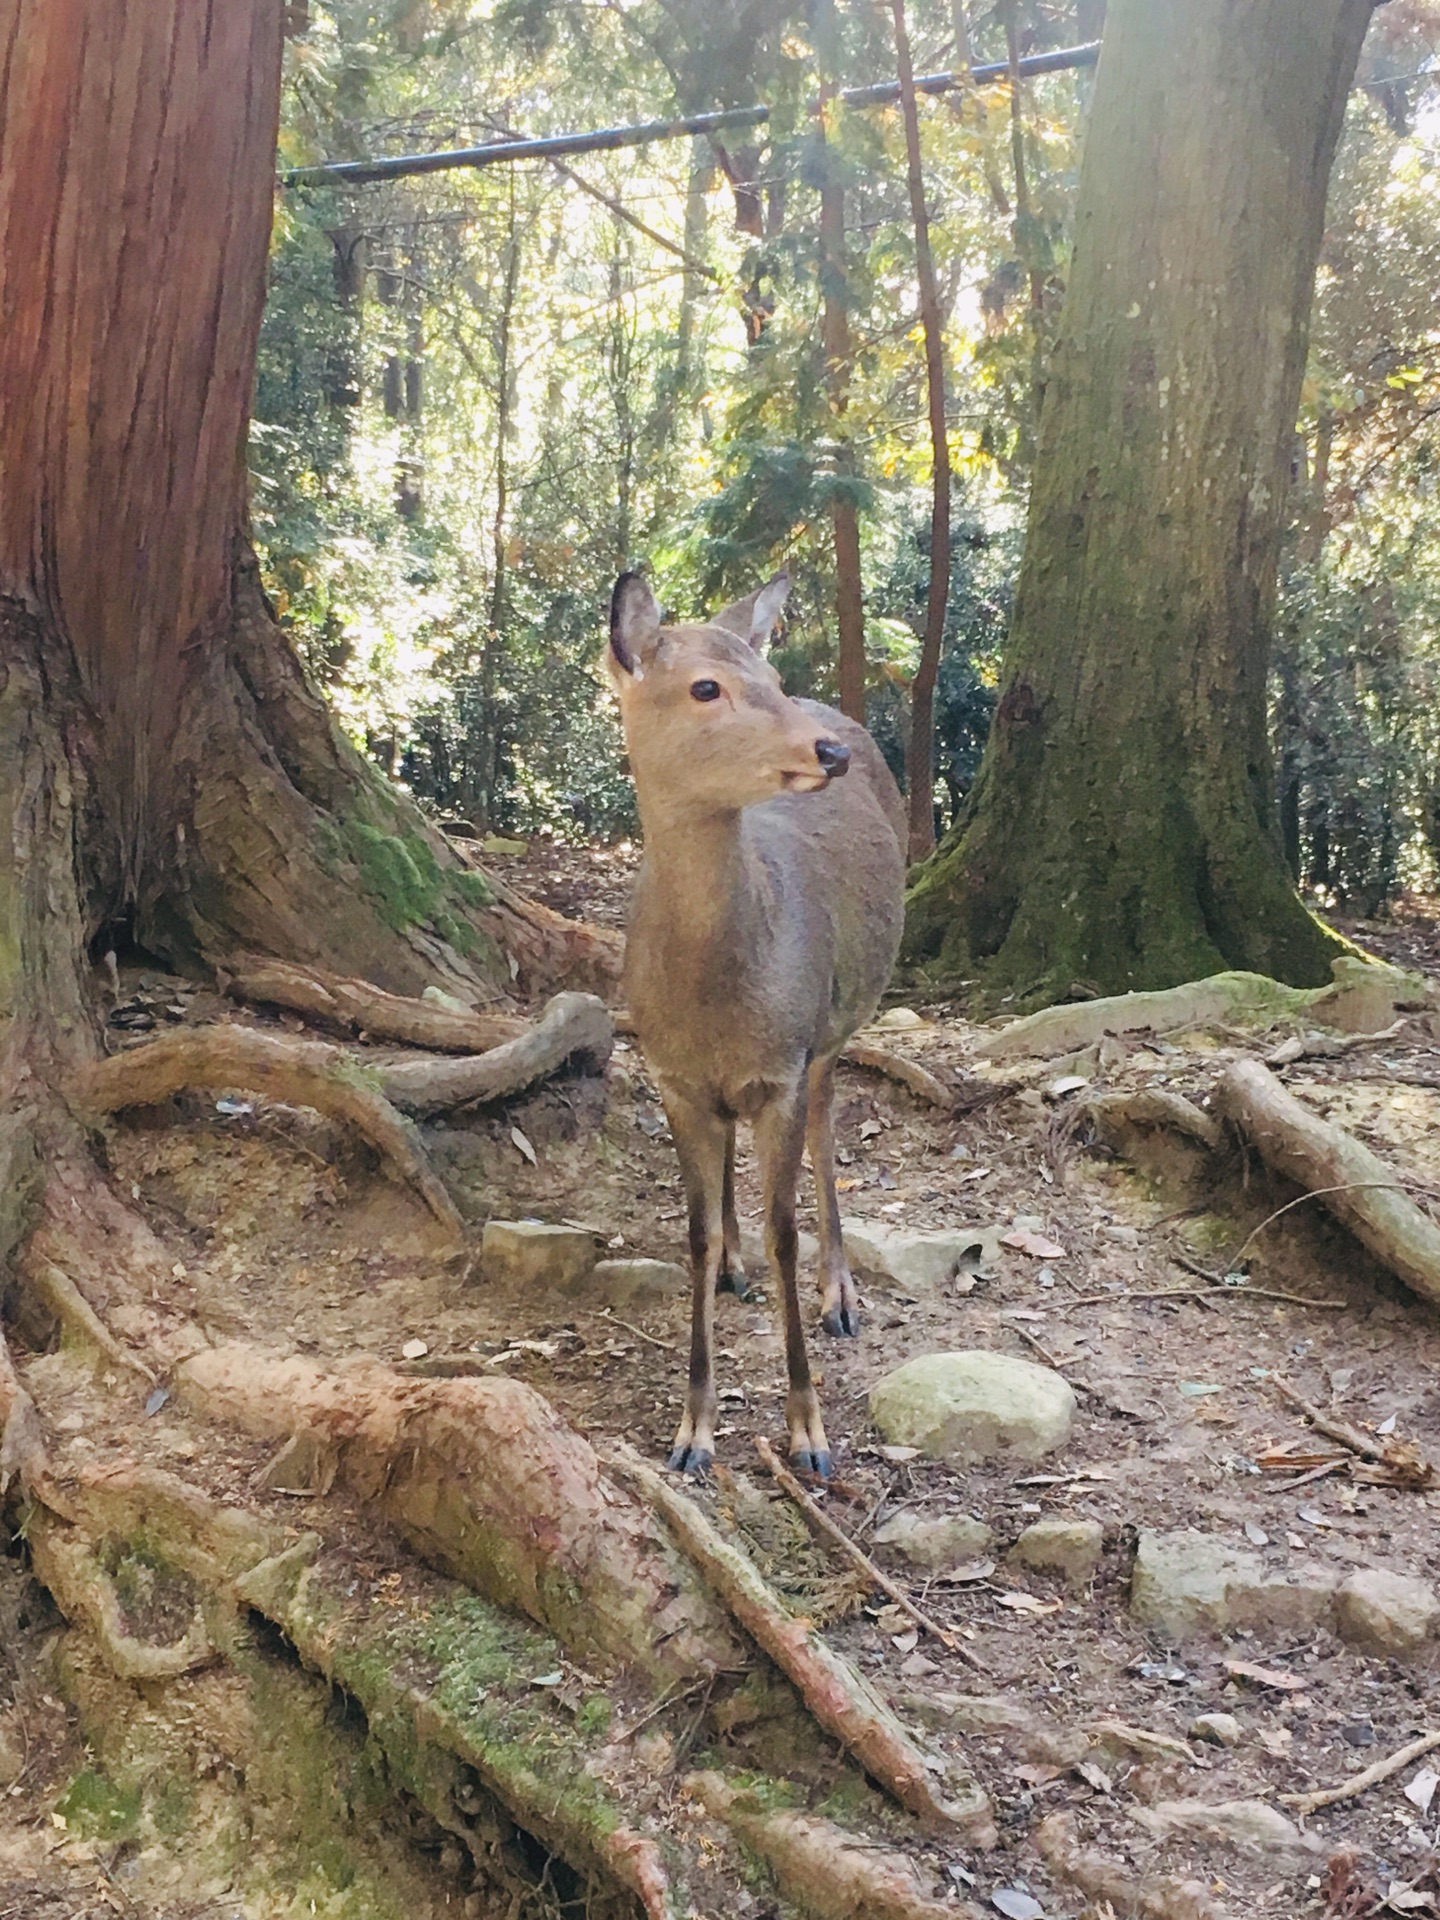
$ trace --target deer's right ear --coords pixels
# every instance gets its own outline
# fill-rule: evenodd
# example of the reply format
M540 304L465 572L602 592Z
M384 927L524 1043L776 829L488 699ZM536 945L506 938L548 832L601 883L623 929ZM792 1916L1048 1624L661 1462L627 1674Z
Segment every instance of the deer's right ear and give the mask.
M612 596L610 615L610 648L613 663L628 676L640 673L655 651L660 635L660 608L646 580L639 573L627 572L617 580Z

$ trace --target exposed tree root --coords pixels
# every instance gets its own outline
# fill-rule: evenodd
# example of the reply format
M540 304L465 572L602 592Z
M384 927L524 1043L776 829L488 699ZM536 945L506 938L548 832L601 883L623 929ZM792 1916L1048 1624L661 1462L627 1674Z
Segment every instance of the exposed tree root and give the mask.
M1057 1812L1044 1819L1032 1837L1053 1875L1078 1887L1090 1902L1107 1903L1118 1914L1133 1916L1133 1920L1225 1920L1225 1912L1211 1898L1202 1881L1147 1875L1141 1879L1122 1863L1096 1850L1083 1847L1075 1835L1072 1815Z
M379 1082L390 1102L408 1113L424 1116L472 1104L500 1099L557 1071L569 1059L578 1056L602 1068L609 1057L613 1040L613 1022L602 1002L590 994L562 992L549 1001L537 1022L518 1036L482 1054L456 1059L415 1058L378 1067Z
M1223 1131L1218 1121L1185 1096L1166 1088L1142 1088L1131 1092L1104 1094L1083 1102L1078 1110L1080 1117L1090 1121L1106 1144L1117 1145L1128 1127L1164 1128L1188 1137L1210 1150L1218 1150L1223 1143Z
M421 1557L499 1604L518 1609L563 1639L580 1656L611 1666L636 1666L667 1683L745 1664L745 1653L722 1614L642 1508L607 1479L592 1448L532 1389L509 1379L430 1381L406 1379L371 1361L328 1373L310 1361L234 1342L195 1355L175 1375L178 1391L211 1417L270 1438L308 1432L334 1453L337 1481L388 1519Z
M0 1332L0 1498L4 1497L14 1480L29 1494L49 1475L49 1465L43 1430L37 1408L15 1372L8 1345Z
M463 1221L426 1157L413 1127L372 1083L355 1056L325 1043L298 1041L231 1025L180 1029L92 1065L76 1077L72 1092L80 1109L98 1114L158 1103L185 1089L242 1089L313 1108L354 1128L423 1200L437 1220L457 1242L464 1237Z
M156 1378L154 1371L116 1339L70 1277L51 1261L39 1257L28 1262L29 1277L40 1296L71 1335L96 1349L114 1364L139 1376L153 1386Z
M368 1036L446 1052L479 1053L523 1036L531 1024L518 1015L487 1011L472 1011L441 1002L389 993L369 982L255 956L241 956L219 975L223 992L245 1003L279 1006Z
M970 1778L949 1781L949 1796L937 1791L928 1759L856 1671L823 1641L808 1622L788 1613L744 1554L721 1538L699 1507L629 1449L618 1447L609 1458L620 1473L658 1510L681 1546L745 1630L791 1679L812 1714L900 1804L933 1826L959 1828L976 1846L993 1844L995 1831L987 1798Z
M904 1086L918 1098L946 1113L954 1113L960 1103L960 1095L922 1065L883 1047L853 1039L844 1049L841 1057L848 1064L878 1072Z
M918 1875L910 1862L888 1848L860 1840L829 1820L791 1809L769 1806L756 1794L734 1788L719 1772L709 1771L688 1776L685 1789L771 1866L782 1895L797 1902L817 1920L953 1920L953 1916L979 1916L973 1904L934 1900L923 1892Z
M1432 1301L1440 1301L1440 1226L1406 1194L1404 1177L1348 1133L1310 1111L1257 1060L1232 1062L1220 1079L1218 1101L1221 1110L1252 1143L1269 1166L1307 1190L1413 1291Z

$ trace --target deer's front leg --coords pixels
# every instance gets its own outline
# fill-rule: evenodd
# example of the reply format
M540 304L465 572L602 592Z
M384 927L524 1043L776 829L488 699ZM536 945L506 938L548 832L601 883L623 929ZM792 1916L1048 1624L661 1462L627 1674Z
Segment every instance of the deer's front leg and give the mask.
M796 1191L806 1131L807 1089L803 1074L797 1084L772 1100L755 1120L755 1141L763 1178L767 1251L784 1305L788 1381L787 1420L791 1464L798 1470L829 1478L832 1460L818 1400L811 1378L799 1294L797 1267Z
M687 1201L692 1289L691 1352L686 1406L667 1465L673 1471L702 1472L713 1465L716 1395L713 1374L713 1336L715 1291L724 1255L723 1204L728 1123L707 1108L684 1095L665 1088L664 1104L680 1163Z

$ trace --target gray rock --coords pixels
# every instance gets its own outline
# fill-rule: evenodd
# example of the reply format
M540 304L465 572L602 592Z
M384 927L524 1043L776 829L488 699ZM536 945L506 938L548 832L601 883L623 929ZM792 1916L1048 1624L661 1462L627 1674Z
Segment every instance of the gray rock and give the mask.
M1159 1840L1179 1836L1200 1840L1209 1839L1234 1846L1245 1853L1290 1860L1299 1865L1315 1857L1328 1844L1317 1837L1302 1834L1296 1824L1277 1809L1260 1800L1245 1800L1211 1803L1183 1799L1131 1810L1131 1817Z
M1103 1553L1103 1527L1094 1520L1047 1517L1027 1527L1016 1542L1009 1556L1012 1560L1036 1570L1061 1573L1072 1587L1084 1586L1092 1577Z
M524 1289L546 1288L572 1292L596 1267L595 1237L585 1230L537 1222L491 1220L484 1227L480 1259L486 1281L508 1283Z
M1417 1652L1440 1628L1440 1601L1431 1585L1416 1578L1371 1568L1351 1575L1340 1585L1336 1595L1337 1626L1342 1637L1350 1643L1376 1654L1405 1656Z
M1131 1608L1136 1618L1174 1636L1205 1630L1242 1629L1277 1633L1306 1632L1329 1623L1334 1615L1335 1577L1321 1570L1307 1571L1297 1580L1268 1572L1258 1554L1217 1537L1188 1530L1171 1534L1142 1531L1132 1582Z
M1055 1372L1033 1363L982 1350L930 1354L910 1361L885 1376L870 1390L870 1416L889 1443L915 1446L929 1456L963 1467L999 1457L1021 1462L1037 1462L1068 1440L1075 1415L1075 1397L1067 1382Z
M601 1260L569 1290L583 1294L587 1300L622 1307L636 1301L654 1301L688 1290L689 1276L686 1269L677 1263L652 1258L634 1257Z
M757 1223L742 1221L740 1225L740 1247L742 1263L749 1282L764 1285L768 1279L769 1269L763 1230ZM819 1255L819 1237L802 1229L797 1238L797 1265L801 1272L811 1272L817 1267Z
M845 1222L843 1230L845 1252L853 1270L918 1295L946 1286L963 1266L968 1270L995 1262L1000 1254L997 1229L911 1230L870 1222Z
M873 1537L876 1544L891 1547L916 1566L932 1572L981 1558L989 1547L993 1534L986 1524L969 1516L926 1516L909 1509L902 1509L878 1528Z
M1197 1715L1191 1722L1187 1730L1189 1737L1206 1741L1212 1744L1230 1747L1240 1744L1243 1738L1243 1730L1238 1720L1232 1715L1222 1712L1210 1712Z

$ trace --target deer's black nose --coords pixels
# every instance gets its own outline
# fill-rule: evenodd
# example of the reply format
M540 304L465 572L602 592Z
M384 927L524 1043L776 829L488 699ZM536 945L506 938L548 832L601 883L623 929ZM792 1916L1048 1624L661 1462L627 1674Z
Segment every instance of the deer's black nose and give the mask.
M823 738L816 742L815 750L820 766L830 778L838 777L846 772L851 758L850 749L839 742Z

